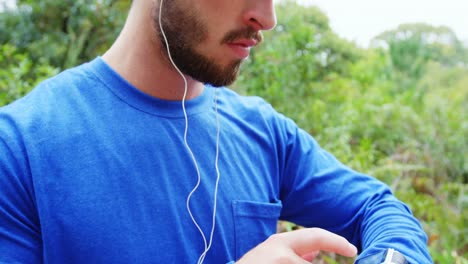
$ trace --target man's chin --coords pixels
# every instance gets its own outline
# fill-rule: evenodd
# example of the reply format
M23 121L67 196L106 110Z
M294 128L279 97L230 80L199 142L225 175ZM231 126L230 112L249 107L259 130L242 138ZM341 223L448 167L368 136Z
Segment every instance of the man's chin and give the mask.
M220 88L223 87L228 86L234 83L237 78L236 78L232 80L215 81L207 81L202 83L204 83L216 88Z
M230 76L222 79L210 80L204 82L214 87L221 87L228 86L232 84L236 81L238 77L238 73L232 73L234 74Z
M221 70L215 71L208 71L212 73L211 74L207 74L203 76L198 76L201 78L194 78L196 79L203 83L208 84L214 87L221 87L228 86L234 83L237 79L239 75L240 62L236 64L229 67L229 70L224 69L222 72Z

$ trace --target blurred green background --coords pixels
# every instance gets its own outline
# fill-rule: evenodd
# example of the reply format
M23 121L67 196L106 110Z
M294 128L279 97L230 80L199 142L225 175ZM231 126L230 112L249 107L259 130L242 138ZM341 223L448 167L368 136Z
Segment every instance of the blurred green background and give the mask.
M301 6L292 1L285 1L277 4L278 25L274 30L265 34L265 43L255 50L243 67L240 78L232 88L243 94L262 96L278 110L290 117L317 139L321 145L350 167L376 177L390 185L397 196L409 205L429 236L429 249L436 263L468 263L468 230L465 224L467 219L468 149L468 45L462 42L450 28L433 26L426 24L404 24L375 36L370 46L363 48L341 38L331 29L327 16L318 8ZM65 69L90 60L103 53L117 36L124 22L130 4L129 0L18 0L16 8L0 11L0 106L7 104L24 95L41 81ZM321 257L315 263L353 263L329 253ZM294 224L281 222L278 227L283 231L297 228Z

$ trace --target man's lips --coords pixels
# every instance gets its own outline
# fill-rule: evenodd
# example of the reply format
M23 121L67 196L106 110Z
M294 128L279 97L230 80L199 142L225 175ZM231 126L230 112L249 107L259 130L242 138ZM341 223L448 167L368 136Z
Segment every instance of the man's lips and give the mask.
M258 43L259 42L254 39L241 39L228 43L228 45L234 52L239 58L244 59L248 57L250 53L250 49L258 44Z
M250 48L257 45L257 44L259 42L254 39L240 39L242 40L237 40L230 43L230 44L235 45L237 45Z

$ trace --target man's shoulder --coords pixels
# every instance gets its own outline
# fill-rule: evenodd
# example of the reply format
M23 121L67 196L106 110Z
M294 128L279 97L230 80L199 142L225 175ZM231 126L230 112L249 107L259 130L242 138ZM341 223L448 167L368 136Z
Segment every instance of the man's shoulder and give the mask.
M52 77L41 82L27 94L23 97L7 105L0 108L0 129L6 129L7 125L10 129L13 125L17 129L31 127L54 125L48 122L51 121L53 116L64 116L71 112L83 94L83 90L89 89L95 86L97 81L88 70L86 63L74 68L68 69Z
M36 107L42 104L54 104L54 99L58 99L57 97L70 95L71 90L84 86L88 86L89 82L94 78L90 72L87 63L70 69L65 70L56 75L49 78L41 82L27 94L21 98L1 108L0 111L7 111L10 109L15 109L19 108L22 110L27 110L27 108Z
M257 96L239 94L236 91L229 88L223 88L221 97L225 105L231 108L237 112L241 111L265 113L266 112L274 111L273 107L266 100L261 97Z
M97 77L93 73L91 66L93 62L88 62L73 68L67 69L56 75L42 82L36 87L24 98L27 100L33 100L37 97L50 97L50 99L60 99L60 97L69 97L74 96L74 92L85 89L93 88L99 81Z

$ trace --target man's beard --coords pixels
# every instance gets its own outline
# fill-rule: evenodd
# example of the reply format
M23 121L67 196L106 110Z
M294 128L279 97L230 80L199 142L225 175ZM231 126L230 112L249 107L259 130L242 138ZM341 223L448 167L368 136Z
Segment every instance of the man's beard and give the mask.
M242 59L234 60L229 64L223 67L213 59L201 54L195 50L195 46L208 38L207 26L199 19L194 11L178 6L178 1L171 0L163 2L162 17L162 26L167 39L171 56L174 62L181 71L196 80L217 87L230 85L237 79ZM261 33L251 28L245 28L228 32L222 40L220 44L222 45L241 38L255 39L259 44L263 38ZM158 35L161 45L164 49L162 52L163 56L168 59L166 50L167 46L159 26L159 4L156 4L152 14L154 27Z

